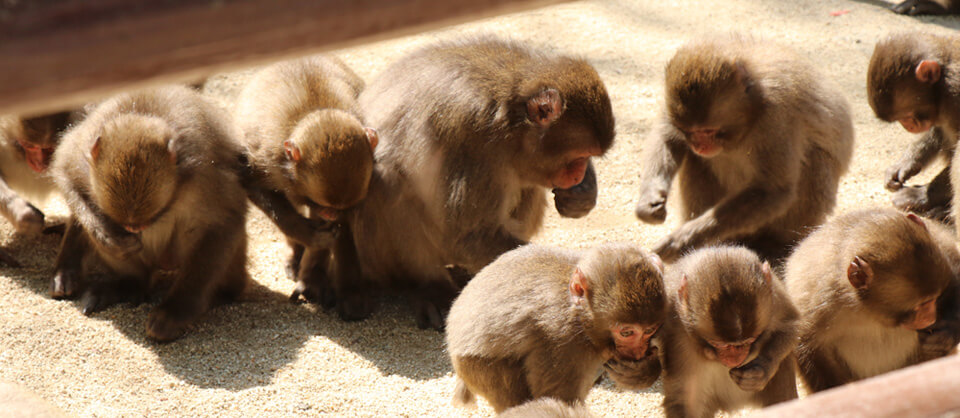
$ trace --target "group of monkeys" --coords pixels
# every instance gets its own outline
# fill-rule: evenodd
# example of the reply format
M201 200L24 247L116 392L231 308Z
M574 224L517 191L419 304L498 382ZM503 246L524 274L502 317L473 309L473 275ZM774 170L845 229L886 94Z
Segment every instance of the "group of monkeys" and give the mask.
M896 190L894 209L861 210L827 220L853 153L853 127L848 106L839 89L805 60L781 45L736 34L684 44L666 66L665 110L644 149L637 218L651 224L665 221L668 195L676 179L684 223L650 251L633 244L609 243L581 252L526 245L543 223L549 189L561 217L582 218L597 204L597 177L590 158L604 155L613 145L615 126L610 99L596 70L583 59L540 50L516 41L482 35L428 45L397 60L368 85L334 57L317 56L271 65L252 76L230 116L191 87L168 86L121 94L77 111L29 118L0 118L0 210L22 234L44 231L44 214L24 199L59 189L70 209L50 288L53 298L81 298L84 314L124 302L159 301L147 319L146 334L157 342L178 339L211 305L236 299L248 283L245 222L249 200L284 232L293 251L285 270L297 283L291 298L318 303L348 321L367 318L385 292L409 295L418 326L447 331L447 346L458 380L456 399L466 403L479 393L498 411L525 416L556 413L589 414L581 403L601 372L627 388L649 387L663 374L667 416L708 416L748 404L768 405L797 397L796 369L811 392L822 390L951 353L960 339L960 252L950 223L951 181L960 181L960 162L923 187L903 184L939 154L951 159L960 122L960 38L918 34L893 35L877 43L868 71L868 98L877 117L923 135L890 172L887 187ZM15 266L18 260L3 252L2 261Z

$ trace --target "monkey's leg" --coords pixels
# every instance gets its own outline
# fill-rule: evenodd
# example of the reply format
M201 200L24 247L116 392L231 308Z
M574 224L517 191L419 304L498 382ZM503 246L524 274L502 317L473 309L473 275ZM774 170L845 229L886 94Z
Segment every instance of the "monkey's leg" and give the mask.
M454 300L458 296L461 289L455 285L449 277L443 276L438 279L422 279L418 284L412 296L417 326L421 329L431 328L442 332L445 325L445 318Z
M308 302L321 305L325 309L330 309L336 304L336 298L328 274L330 251L326 249L306 248L300 263L300 268L297 275L297 284L290 297L290 301L299 301L301 296Z
M285 271L289 279L294 281L298 280L301 263L304 253L306 247L289 238L287 240L292 252L292 253L285 266Z
M337 298L337 312L341 319L349 321L366 319L377 307L380 288L379 284L364 276L360 268L359 258L351 229L348 224L341 225L341 230L335 245L333 255L333 284L336 290Z
M553 347L546 343L528 353L523 363L526 381L529 386L531 396L535 399L543 397L551 397L569 404L583 401L596 375L597 369L586 371L587 364L591 364L594 360L589 357L597 355L587 351L582 347L576 346Z
M126 275L104 276L99 280L92 282L84 292L81 304L83 315L89 315L101 311L111 306L121 303L130 303L137 306L147 300L149 291L149 282L148 278Z
M75 218L71 217L66 224L66 228L55 263L55 273L50 284L50 293L52 298L57 299L69 298L78 294L81 283L82 269L82 262L84 257L90 249L86 236L82 227Z
M253 186L247 186L247 197L270 218L286 236L304 246L330 248L333 244L336 237L335 229L333 224L327 224L319 225L315 222L302 216L284 195L278 191L264 189Z
M469 390L484 397L493 407L497 413L509 408L533 399L524 375L522 361L515 359L497 359L477 357L458 357L457 362L457 375L467 386Z
M41 234L44 224L44 214L20 196L8 186L4 180L0 177L0 213L12 223L18 233L31 236Z
M789 356L781 362L778 370L762 391L757 394L757 399L763 407L798 398L796 381L795 360L793 356Z
M222 280L218 285L215 303L220 304L230 303L236 300L248 286L250 279L246 266L247 248L246 236L244 234L241 245L235 252L233 260L229 263L229 271L224 275Z
M949 178L950 166L943 169L929 184L921 186L904 187L894 194L892 200L895 207L903 211L911 211L926 217L943 221L947 221L950 215L950 209L952 197L952 190Z

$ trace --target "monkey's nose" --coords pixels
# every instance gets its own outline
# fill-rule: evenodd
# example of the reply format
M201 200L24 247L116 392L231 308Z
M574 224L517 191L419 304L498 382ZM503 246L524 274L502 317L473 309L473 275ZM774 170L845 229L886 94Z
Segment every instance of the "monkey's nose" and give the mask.
M146 229L146 225L137 225L127 224L129 225L124 225L123 228L127 231L133 233L138 233Z

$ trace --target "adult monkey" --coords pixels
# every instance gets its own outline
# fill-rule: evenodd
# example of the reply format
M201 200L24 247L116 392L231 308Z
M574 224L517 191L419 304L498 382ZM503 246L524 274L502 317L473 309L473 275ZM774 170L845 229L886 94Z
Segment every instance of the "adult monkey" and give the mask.
M376 151L376 164L367 199L356 209L350 223L358 260L336 255L337 263L359 263L361 277L342 277L337 302L370 306L371 289L404 287L413 290L416 320L419 327L443 328L443 316L464 283L448 275L447 266L456 265L470 277L501 254L527 242L541 226L545 210L545 189L571 189L588 179L581 188L556 194L555 202L561 216L581 216L595 201L595 180L589 158L605 154L614 141L614 122L609 97L596 71L583 59L541 52L521 43L484 36L430 45L397 61L368 86L360 98L360 107L365 113L365 120L380 132L381 144Z

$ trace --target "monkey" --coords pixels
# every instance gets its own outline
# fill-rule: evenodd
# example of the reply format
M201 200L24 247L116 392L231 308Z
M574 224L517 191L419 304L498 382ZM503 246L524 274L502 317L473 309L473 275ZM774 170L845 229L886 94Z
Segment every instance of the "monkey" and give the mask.
M362 124L356 100L365 83L344 63L335 57L315 56L274 64L257 73L241 93L234 117L236 124L240 129L251 169L246 188L252 202L263 210L287 237L293 253L287 264L287 273L299 283L291 298L297 300L301 295L308 300L319 302L325 289L326 270L335 238L335 223L342 217L342 212L354 206L365 197L373 168L373 153L378 141L377 131ZM352 319L351 312L340 310L341 318ZM301 272L301 260L308 260L307 265Z
M247 283L245 219L248 199L241 183L243 152L228 116L193 90L183 86L168 86L121 94L102 102L86 119L66 133L52 164L53 177L72 212L50 286L53 298L82 298L82 310L88 315L119 302L144 300L144 295L161 299L147 319L146 336L161 343L181 337L190 325L215 302L232 300L242 292Z
M530 244L505 253L483 269L468 283L453 304L447 319L446 336L447 347L458 381L454 400L459 404L470 404L478 393L486 399L498 413L531 400L549 397L571 404L583 401L602 369L616 382L629 388L646 388L660 377L660 360L652 340L666 317L662 261L654 254L630 243L606 243L585 251L569 251ZM613 367L603 367L613 361Z
M905 151L900 161L886 171L886 188L894 192L893 203L898 209L915 212L927 217L943 220L949 219L952 194L950 180L950 163L956 146L960 118L954 116L960 109L960 82L952 75L957 65L953 58L960 47L960 37L910 33L890 35L876 44L869 64L867 79L867 94L869 103L877 118L887 122L898 121L908 132L923 135ZM939 154L949 165L927 185L905 186L906 181L922 170Z
M46 401L33 392L26 388L11 382L0 381L0 410L4 410L4 415L10 417L33 418L59 418L68 416L61 409Z
M667 299L667 318L661 338L662 346L664 405L667 417L710 417L720 410L731 411L750 404L765 406L797 398L793 351L797 342L797 324L799 313L792 303L784 285L772 270L768 261L762 261L755 252L741 246L717 246L698 249L682 257L671 267L665 280Z
M56 188L47 172L50 161L62 133L73 120L75 116L70 110L38 116L26 117L14 115L0 115L0 214L12 223L17 233L27 236L33 236L49 231L44 229L45 215L29 201L42 202L55 192ZM21 267L20 263L7 252L0 250L0 261L14 267Z
M785 265L785 276L788 290L801 315L799 326L799 343L796 351L799 373L811 392L817 392L942 356L954 350L960 339L957 305L957 242L950 230L937 222L888 208L853 211L836 217L823 225L800 243Z
M960 1L954 0L906 0L890 7L890 10L898 14L903 14L912 16L921 15L941 15L956 14L960 13Z
M686 251L711 244L732 243L744 244L772 262L785 258L791 246L808 233L810 228L823 222L835 205L839 179L849 168L853 147L853 127L848 104L831 82L804 59L780 45L735 34L688 43L679 49L666 66L666 99L663 114L643 148L640 197L634 214L645 223L663 223L667 214L666 204L672 181L677 176L683 224L653 248L667 262L673 261Z
M462 286L449 274L446 267L455 266L469 278L501 254L527 243L541 227L546 208L546 190L553 189L556 208L561 217L583 216L596 202L596 177L591 158L602 156L613 144L615 124L609 97L597 71L583 59L542 51L518 42L483 35L429 45L396 61L370 83L358 99L366 121L379 132L380 139L367 198L359 204L348 221L357 259L333 257L361 272L362 279L349 281L361 299L376 289L408 291L418 327L442 329L446 312Z
M584 404L580 403L570 405L553 398L540 398L509 409L498 415L501 418L595 418L596 416L590 412Z

